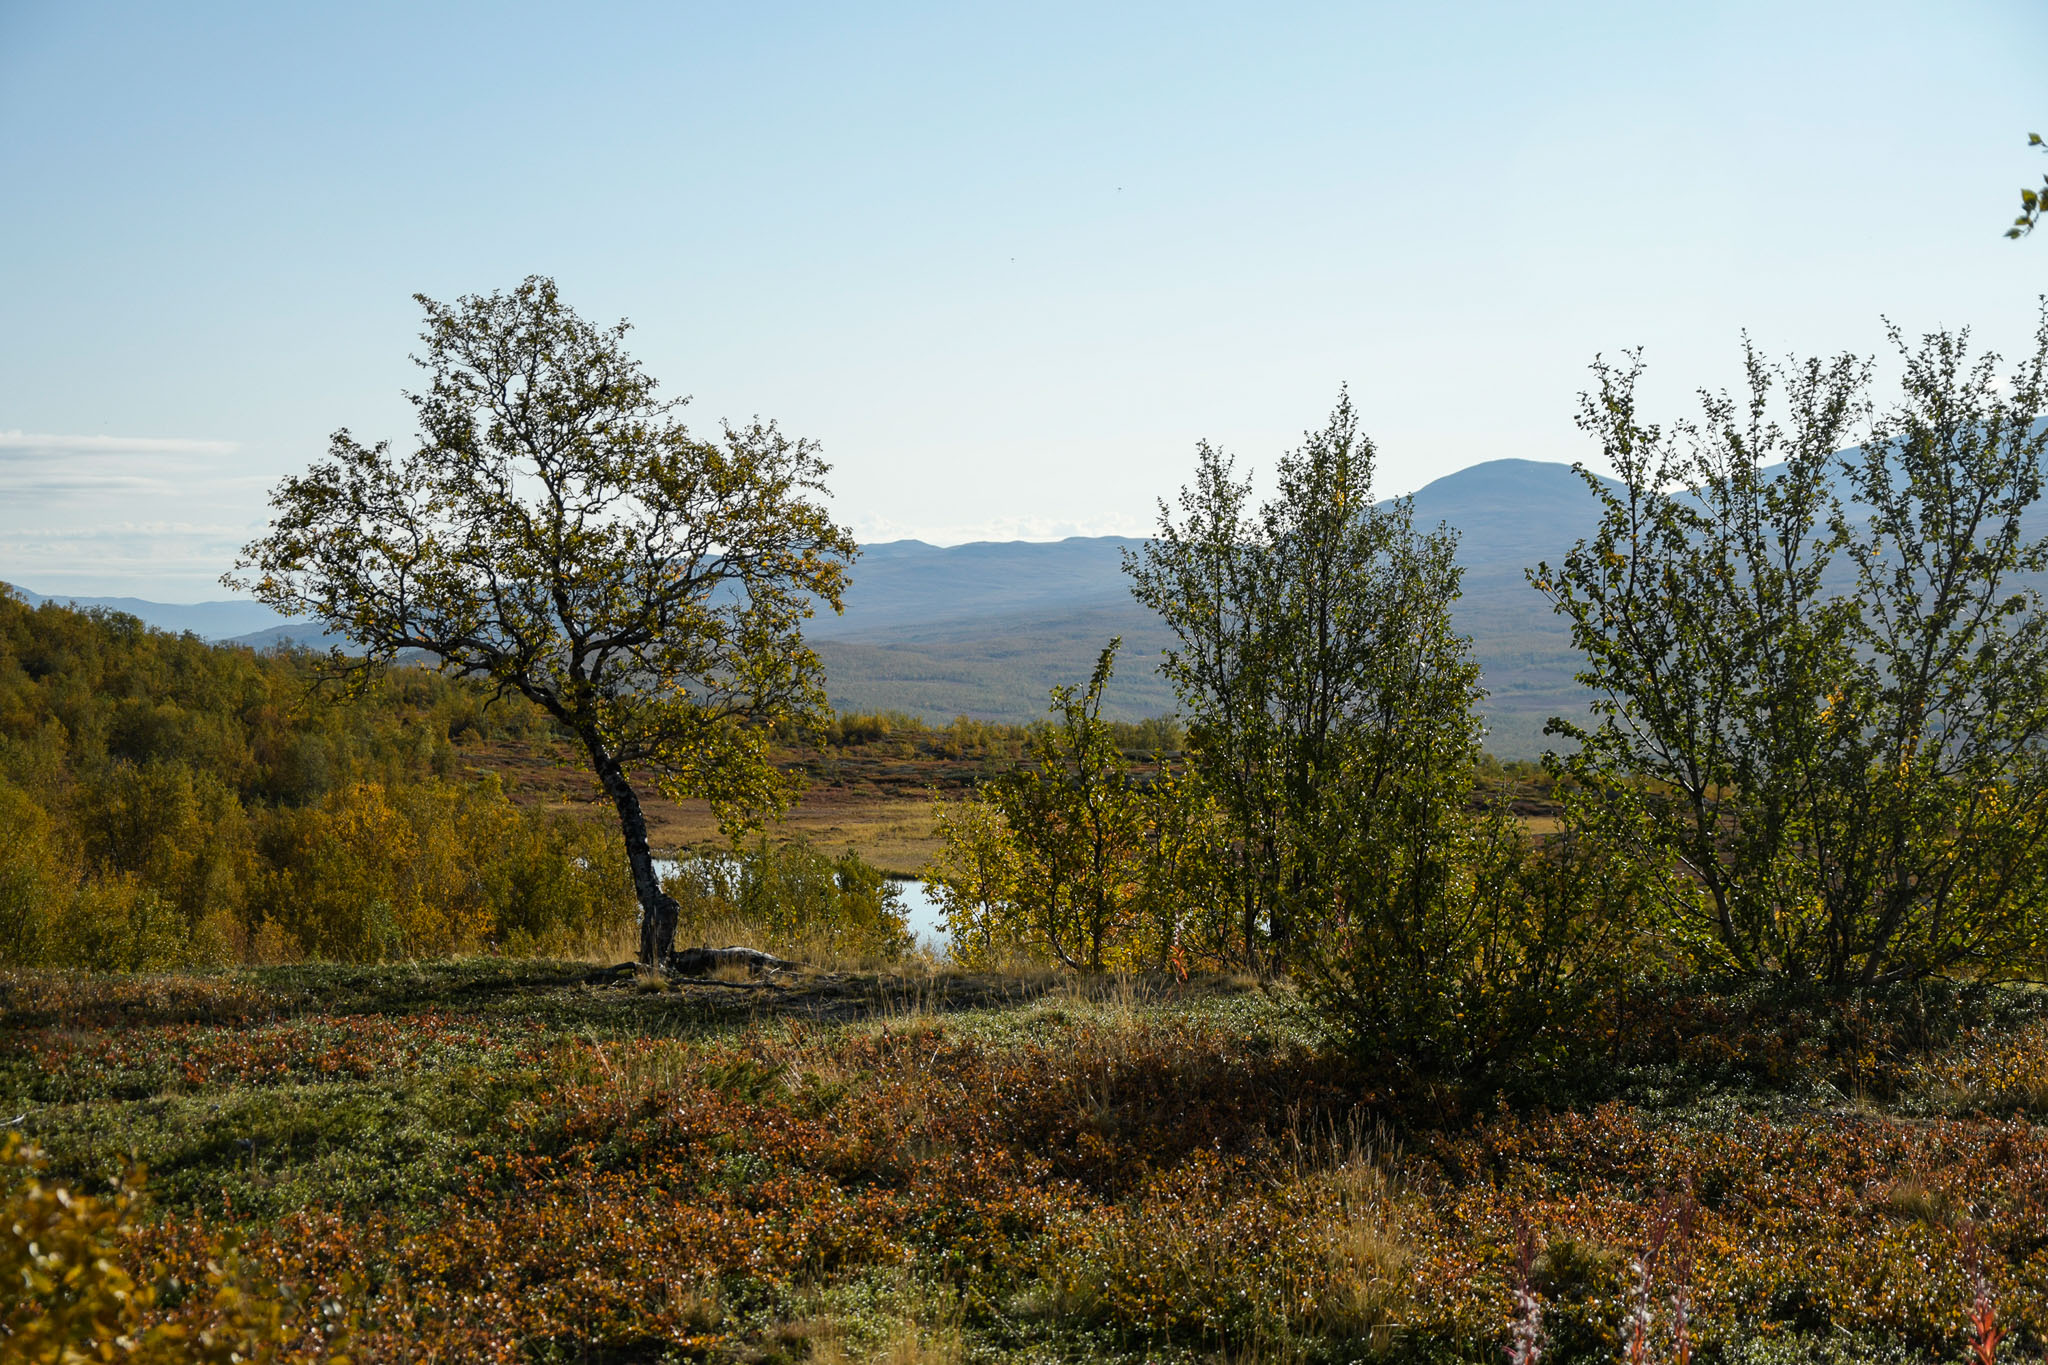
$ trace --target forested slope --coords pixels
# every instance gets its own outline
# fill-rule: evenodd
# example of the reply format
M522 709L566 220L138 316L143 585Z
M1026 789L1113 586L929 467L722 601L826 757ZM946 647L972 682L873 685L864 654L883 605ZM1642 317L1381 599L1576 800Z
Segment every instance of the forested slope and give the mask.
M315 694L311 658L214 645L149 629L132 616L27 603L0 590L0 960L119 969L317 956L348 959L432 955L497 948L563 951L603 938L632 916L615 832L600 824L513 806L494 777L473 775L458 759L455 742L469 737L536 737L545 719L514 700L485 709L481 690L418 669L399 668L363 702L336 707Z

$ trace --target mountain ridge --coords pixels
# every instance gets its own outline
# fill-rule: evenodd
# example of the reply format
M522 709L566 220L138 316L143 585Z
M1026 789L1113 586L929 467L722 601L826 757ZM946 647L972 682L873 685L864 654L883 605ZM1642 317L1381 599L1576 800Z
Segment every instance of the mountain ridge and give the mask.
M1136 537L1073 537L1053 542L979 541L945 547L910 538L867 545L853 568L845 615L820 614L805 632L826 666L829 700L841 710L900 710L942 722L959 713L987 720L1027 721L1043 716L1050 687L1084 680L1107 639L1122 636L1121 666L1105 702L1105 713L1128 720L1169 711L1175 700L1156 667L1171 634L1130 597L1121 556L1145 542ZM1458 532L1463 594L1453 613L1482 668L1489 747L1502 757L1532 757L1548 747L1541 730L1552 715L1583 715L1588 697L1573 678L1580 665L1567 626L1527 584L1525 571L1542 561L1556 562L1597 525L1600 506L1575 465L1502 456L1445 475L1408 494L1418 527L1446 524ZM30 601L57 600L126 611L152 625L261 649L292 641L322 647L329 639L312 623L288 621L259 604L235 599L179 605L127 597L67 598L23 592ZM2048 506L2037 506L2028 518L2030 535L2048 531ZM1849 448L1835 458L1853 460L1861 448Z
M1048 542L980 541L947 547L909 539L868 545L855 563L844 615L821 613L805 630L825 666L829 698L842 711L898 710L942 722L960 714L988 720L1026 721L1044 716L1050 687L1085 679L1104 643L1118 635L1124 642L1104 713L1128 720L1168 712L1176 701L1156 665L1172 637L1160 620L1130 597L1122 554L1145 543L1141 538L1098 536ZM1448 525L1459 533L1465 592L1453 612L1482 667L1490 747L1503 758L1530 757L1542 751L1542 725L1551 715L1584 712L1585 698L1572 676L1578 666L1566 626L1526 584L1524 570L1545 558L1556 560L1596 524L1599 506L1572 465L1505 457L1444 475L1409 495L1418 526ZM315 624L286 620L257 603L235 600L178 605L126 599L23 595L33 601L56 600L127 611L151 625L260 649L292 641L321 647L326 639Z

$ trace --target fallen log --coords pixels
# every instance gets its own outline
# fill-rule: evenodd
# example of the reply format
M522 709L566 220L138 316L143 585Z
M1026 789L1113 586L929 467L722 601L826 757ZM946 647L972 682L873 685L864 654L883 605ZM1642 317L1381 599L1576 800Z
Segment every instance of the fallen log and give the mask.
M740 966L759 972L796 969L798 964L759 950L736 946L720 948L700 947L671 952L663 961L664 970L677 975L692 976L705 975L722 967Z

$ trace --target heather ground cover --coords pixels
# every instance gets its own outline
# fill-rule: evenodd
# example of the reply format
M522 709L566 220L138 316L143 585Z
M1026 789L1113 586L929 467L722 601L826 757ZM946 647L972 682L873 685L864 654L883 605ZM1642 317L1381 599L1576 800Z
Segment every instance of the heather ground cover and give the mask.
M1488 1095L1412 1084L1332 1052L1286 996L1238 979L1083 981L1028 974L815 975L680 984L572 963L477 961L115 977L19 972L0 977L0 1121L44 1153L43 1185L103 1196L132 1157L147 1167L146 1190L110 1242L135 1280L160 1286L147 1316L195 1327L220 1314L222 1271L282 1306L278 1336L315 1355L345 1327L352 1359L553 1361L772 1360L1500 1360L1507 1342L1524 1233L1535 1238L1527 1282L1543 1303L1550 1360L1615 1358L1644 1245L1682 1203L1692 1232L1682 1252L1668 1236L1650 1278L1660 1325L1686 1272L1698 1360L1957 1360L1980 1287L2007 1333L1997 1359L2039 1359L2048 1341L2048 1005L2037 992L1929 990L1826 1011L1779 998L1668 994L1615 1006L1592 1025L1599 1055ZM18 1150L6 1178L18 1195L29 1172Z

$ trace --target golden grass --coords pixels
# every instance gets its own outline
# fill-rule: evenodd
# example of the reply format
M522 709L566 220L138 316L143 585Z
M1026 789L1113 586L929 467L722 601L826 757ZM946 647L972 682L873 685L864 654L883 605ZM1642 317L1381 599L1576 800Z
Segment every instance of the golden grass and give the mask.
M814 1284L798 1290L802 1317L775 1328L744 1359L801 1359L811 1365L957 1365L966 1358L965 1312L957 1293L925 1284L904 1273L880 1287L879 1298L864 1311L847 1316L828 1287Z
M1882 1199L1883 1206L1895 1215L1909 1222L1917 1222L1930 1227L1947 1227L1955 1221L1957 1211L1954 1199L1945 1193L1931 1188L1916 1176L1908 1175L1895 1180L1886 1190Z
M1313 1296L1312 1326L1325 1332L1366 1337L1380 1350L1390 1344L1390 1332L1412 1297L1408 1287L1413 1253L1400 1235L1400 1191L1392 1173L1399 1156L1399 1145L1383 1121L1369 1120L1362 1110L1352 1109L1341 1121L1327 1116L1319 1122L1297 1106L1290 1110L1283 1145L1296 1180L1310 1195L1319 1212L1313 1231L1329 1277Z
M762 833L775 845L801 841L832 857L852 851L869 864L894 875L913 876L941 850L932 804L926 795L899 796L849 792L827 788L812 788L784 818L767 826ZM727 846L708 807L698 802L675 804L665 802L650 830L658 844L677 849L715 849Z
M931 802L921 781L877 786L869 782L845 785L811 785L786 817L765 829L771 844L801 840L832 856L852 851L874 866L896 875L914 875L940 849ZM577 813L599 821L611 820L611 809L588 771L567 748L522 741L492 741L468 746L463 753L472 771L497 773L514 802ZM654 848L672 853L728 846L708 805L701 801L671 802L649 783L642 785L643 812ZM931 765L932 780L948 780L947 765Z

